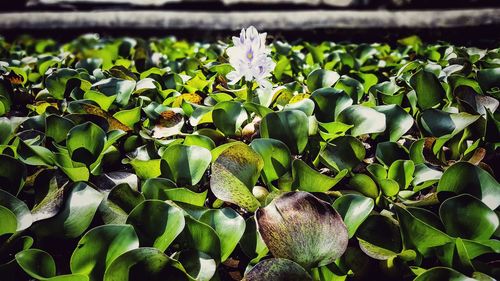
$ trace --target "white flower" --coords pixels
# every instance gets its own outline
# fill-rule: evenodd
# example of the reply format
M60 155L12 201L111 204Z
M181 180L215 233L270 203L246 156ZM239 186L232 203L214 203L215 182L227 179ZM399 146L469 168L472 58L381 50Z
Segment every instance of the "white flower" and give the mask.
M261 88L272 88L272 84L266 78L270 76L275 67L275 63L269 55L271 51L266 47L265 42L267 33L263 33L259 34L256 28L251 25L249 28L241 30L240 36L232 38L234 46L228 48L226 52L229 57L229 61L234 70L227 74L227 78L230 80L229 84L233 85L243 78L247 81L256 81Z

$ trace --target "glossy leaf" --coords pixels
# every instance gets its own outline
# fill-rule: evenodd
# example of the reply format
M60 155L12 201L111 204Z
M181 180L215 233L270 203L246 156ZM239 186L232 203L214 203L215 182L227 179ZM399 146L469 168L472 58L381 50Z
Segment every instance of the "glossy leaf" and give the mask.
M173 181L182 186L186 184L191 185L198 184L209 165L211 160L211 155L209 150L205 148L197 146L189 146L176 144L168 147L164 152L162 157L161 168L162 174Z
M373 209L374 205L373 199L359 195L353 194L348 194L336 199L334 203L333 202L333 207L338 211L346 225L349 234L349 238L352 238L358 228L368 216Z
M254 152L248 145L241 143L237 143L225 149L216 159L212 166L212 175L210 179L210 187L215 196L221 200L233 203L250 211L255 211L260 205L259 201L252 195L251 190L255 184L264 166L264 162L258 153Z
M102 280L106 268L119 256L124 253L139 247L139 241L133 227L129 225L115 225L109 224L94 228L87 232L80 240L76 248L71 257L70 266L73 273L88 275L91 280Z
M183 214L181 210L162 201L156 200L146 200L133 209L130 213L127 219L127 223L133 226L138 237L139 237L140 245L144 247L154 247L164 252L168 247L181 232L184 228L185 222Z
M338 121L354 126L350 130L351 136L357 136L365 134L376 133L380 133L386 131L386 116L379 112L374 109L365 106L359 105L352 105L341 112L338 118Z
M343 254L347 246L348 236L347 229L341 217L332 206L308 193L304 192L289 192L277 197L267 206L257 211L256 216L259 232L274 257L291 259L306 268L321 266L332 262Z
M497 214L481 201L468 194L462 194L445 200L440 206L439 213L445 227L447 233L452 236L475 240L486 240L490 238L499 226L499 219Z
M306 114L301 111L293 110L287 111L270 113L263 118L261 124L261 134L263 138L271 138L279 140L286 144L289 147L292 154L301 153L305 148L308 142L308 119Z
M486 171L468 162L458 162L447 169L442 176L438 184L437 191L440 192L450 192L455 194L468 193L478 198L490 208L495 210L500 204L500 186L493 176Z

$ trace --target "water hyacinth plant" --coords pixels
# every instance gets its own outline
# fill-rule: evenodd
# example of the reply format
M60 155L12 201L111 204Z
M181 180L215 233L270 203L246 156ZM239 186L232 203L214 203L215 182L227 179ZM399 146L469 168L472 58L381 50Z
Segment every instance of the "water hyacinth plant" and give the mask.
M267 33L259 33L255 27L251 26L246 29L242 29L239 37L232 37L233 46L228 48L226 52L229 58L229 63L235 69L228 73L226 77L230 80L228 84L233 85L242 80L246 82L247 90L247 101L252 101L253 93L253 82L255 81L260 88L265 91L272 91L273 85L268 79L275 68L276 64L270 56L271 49L265 44Z
M500 49L465 48L446 43L427 44L415 36L391 43L352 44L273 41L266 45L266 35L249 26L227 42L201 43L174 39L108 38L87 34L67 43L23 37L11 42L0 38L0 279L10 281L47 280L71 281L174 280L202 281L473 280L499 280L500 244L499 218L498 147L500 140Z

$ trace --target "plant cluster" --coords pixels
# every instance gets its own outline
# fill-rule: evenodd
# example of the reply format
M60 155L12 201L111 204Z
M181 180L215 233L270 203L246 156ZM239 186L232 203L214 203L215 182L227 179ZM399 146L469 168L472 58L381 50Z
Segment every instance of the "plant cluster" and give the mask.
M442 44L425 44L416 36L401 39L395 47L382 43L367 44L286 42L276 40L265 50L262 37L247 29L239 46L238 38L216 43L188 42L174 39L104 38L89 33L63 45L50 39L22 37L12 42L0 39L0 251L0 280L201 280L319 280L493 280L500 277L499 207L500 189L497 177L499 135L500 49L486 50ZM261 59L262 64L253 64L253 57Z

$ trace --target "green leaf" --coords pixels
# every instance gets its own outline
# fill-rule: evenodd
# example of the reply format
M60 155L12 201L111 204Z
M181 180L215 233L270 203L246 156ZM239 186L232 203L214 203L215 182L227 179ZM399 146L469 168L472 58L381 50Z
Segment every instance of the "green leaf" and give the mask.
M345 135L345 134L349 129L353 127L353 125L348 125L341 122L334 122L324 123L318 122L319 128L318 126L319 131L318 129L320 135L323 140L328 142L334 139Z
M184 250L179 253L178 259L185 269L187 274L198 281L209 281L215 275L217 266L216 261L212 258L206 254L202 252L194 250Z
M246 273L242 281L259 281L263 280L288 281L311 281L313 280L306 270L296 263L290 260L282 258L271 258L263 261L254 266L250 271Z
M477 279L470 278L455 270L450 268L444 267L435 267L426 271L415 278L414 281L432 281L437 280L460 281L472 281Z
M127 223L133 226L139 238L141 246L154 247L164 252L168 247L181 232L184 228L185 224L184 216L182 210L159 200L146 200L133 209L130 213L127 219Z
M331 122L335 121L341 112L353 104L352 98L347 95L344 91L332 88L324 88L316 90L312 93L310 98L314 101L315 105L315 115L319 122Z
M439 137L446 136L450 135L451 136L455 135L460 132L479 119L481 117L478 115L472 115L464 112L458 113L450 113L435 109L431 109L423 112L421 116L422 130L432 136Z
M346 75L342 75L342 76L338 82L335 86L335 89L343 90L344 91L354 100L355 100L358 104L364 93L364 88L362 83L361 82Z
M395 205L395 210L399 220L405 242L408 246L415 247L416 250L425 256L430 255L432 248L444 245L450 242L451 238L433 225L429 224L429 222L415 216L406 209L398 205Z
M89 90L84 93L83 98L89 100L93 101L98 104L100 108L101 108L105 111L108 111L109 108L115 100L116 99L116 95L108 96L102 93L97 91Z
M103 200L103 201L99 207L98 211L102 219L105 224L122 224L126 221L128 214L134 207L140 203L145 200L143 194L133 189L126 183L122 183L115 186L108 194L107 198Z
M260 155L264 162L263 169L261 173L264 182L269 183L280 178L282 176L289 171L291 163L291 155L290 151L286 145L282 142L278 140L272 139L255 139L250 143L250 147Z
M165 276L172 280L187 281L191 281L186 275L185 270L179 262L170 258L161 251L155 248L139 248L127 252L121 255L112 262L110 266L107 267L103 281L129 281L152 280L164 280Z
M491 209L496 209L500 204L500 185L493 176L486 171L468 162L457 162L446 170L439 181L437 189L438 192L450 192L456 194L467 193L472 195L479 199Z
M318 69L316 69L309 74L307 78L307 86L310 92L312 92L318 89L323 88L331 87L332 86L339 80L340 76L338 73L330 70Z
M382 179L378 180L378 183L382 192L385 196L391 197L397 195L400 190L400 186L399 186L398 182L392 179Z
M333 204L333 207L338 211L347 227L349 238L352 238L356 232L358 228L365 220L373 209L374 205L373 199L361 195L351 194L347 194L336 199Z
M139 241L133 227L129 225L117 225L109 224L96 227L87 232L80 240L71 257L70 264L72 273L78 273L90 276L90 280L102 280L106 268L119 256L124 253L139 247Z
M480 85L484 92L488 92L494 88L496 87L500 87L500 67L497 67L493 68L489 68L481 69L477 71L477 78Z
M302 153L308 142L308 118L306 114L301 111L295 110L291 110L289 111L276 112L266 115L262 120L260 129L262 138L271 138L279 140L286 144L289 147L292 154Z
M310 268L329 264L342 255L347 248L348 236L347 229L341 217L330 204L320 200L306 192L289 192L277 197L267 206L258 210L256 216L259 232L274 257L281 258L286 258L296 262L305 268Z
M311 100L307 98L305 98L295 102L291 102L284 107L282 111L291 110L298 110L304 112L308 117L312 115L314 111L315 105L315 103Z
M64 203L64 206L57 215L49 219L38 222L33 229L38 235L68 238L75 238L81 235L88 227L92 221L94 215L102 200L104 195L83 182L79 182L74 184L70 191L68 196Z
M388 105L378 106L373 109L377 110L377 111L384 114L386 118L386 129L384 135L387 135L390 141L395 142L399 140L413 125L414 121L410 114L407 113L404 109L397 105L391 104L393 105Z
M386 129L386 116L382 113L380 113L376 110L372 108L360 105L352 105L343 110L338 117L338 121L342 122L346 124L353 125L353 128L351 128L350 132L352 136L357 136L365 134L378 133L383 133Z
M245 220L231 208L225 208L221 209L216 209L208 210L200 217L200 221L212 227L216 232L219 237L221 244L221 262L224 262L230 256L240 240L245 230Z
M17 227L16 231L20 231L24 230L28 228L32 225L33 219L32 215L26 204L22 201L15 197L9 193L2 190L0 190L0 206L4 207L14 214L17 220Z
M251 190L255 184L264 166L264 162L260 155L254 151L248 146L242 143L237 143L225 149L216 159L212 166L212 175L210 179L210 188L216 197L221 200L235 204L252 212L256 210L260 205L259 201L252 195Z
M46 125L46 131L45 129L46 136L51 138L58 143L59 143L65 140L68 133L75 125L74 122L64 117L52 114L46 117L45 121Z
M69 274L67 275L60 275L50 278L44 280L48 281L88 281L89 279L87 276L79 274Z
M299 190L303 191L312 192L325 192L329 190L344 178L348 171L347 169L341 170L335 177L331 177L322 174L310 167L303 161L299 159L295 159L292 163L292 174L293 180L292 187Z
M0 157L0 189L8 192L16 196L19 193L23 186L27 176L27 169L25 165L20 161L10 156L1 154Z
M436 105L440 104L445 96L445 92L442 86L437 78L434 74L423 69L421 69L411 77L410 81L411 87L415 90L417 97L417 102L420 108L424 110L435 106Z
M122 106L126 106L127 105L136 85L136 81L127 80L116 78L108 78L99 81L91 86L94 88L96 88L107 96L111 96L116 95L116 103Z
M141 115L141 107L136 107L131 109L119 111L112 116L125 125L132 128L136 123L140 121Z
M190 146L178 144L174 144L165 149L162 158L161 167L162 175L163 175L175 182L180 186L185 185L195 185L200 181L209 165L212 158L209 150L199 146Z
M433 169L429 168L426 164L417 164L419 165L415 165L415 169L414 176L412 183L415 186L414 191L419 191L439 181L439 180L442 176L443 172Z
M57 99L61 100L64 99L67 84L70 79L74 78L78 78L79 76L78 72L72 69L66 68L58 69L47 76L45 81L45 85L50 95Z
M243 123L247 120L248 116L247 112L244 108L242 103L234 101L226 101L217 104L213 109L212 114L213 122L215 126L227 136L234 136Z
M379 191L378 193L378 188L375 182L368 175L362 174L355 174L350 180L348 186L354 190L355 190L366 196L374 199L378 197Z
M361 250L370 257L379 260L386 260L395 257L402 249L402 241L399 227L395 221L388 217L380 215L371 215L360 225L356 234L356 237L360 245Z
M181 202L197 206L203 206L205 202L207 195L208 191L206 189L204 192L198 193L186 188L180 188L176 186L173 182L167 179L161 178L152 178L145 181L142 186L142 191L146 199L153 199L165 201L170 200L177 202Z
M176 248L185 249L194 249L201 252L208 254L212 258L218 263L221 261L221 242L219 237L217 233L213 228L206 224L195 219L188 215L185 216L186 226L183 231L175 241Z
M183 144L186 145L193 146L191 145L203 147L210 150L214 149L216 146L213 140L206 136L202 135L198 135L190 134L192 135L187 135L184 140Z
M17 226L17 219L15 214L7 208L0 205L0 221L1 219L2 223L0 226L0 236L6 234L12 234L16 232Z
M489 239L495 232L499 226L499 219L496 213L478 199L468 194L462 194L457 196L449 198L442 203L439 210L439 214L442 221L448 234L454 237L458 237L480 241Z
M48 253L44 251L37 249L26 249L16 254L15 258L17 262L25 272L33 278L45 280L56 275L56 265L52 256Z
M66 145L70 156L73 161L84 163L89 166L97 160L104 148L106 140L106 133L97 125L91 122L84 122L86 123L73 127L68 134L66 140Z
M393 142L381 142L377 144L376 151L375 155L378 161L379 161L386 166L389 167L396 161L400 159L404 160L409 158L406 150L397 143Z
M354 137L350 136L345 136L334 139L331 142L326 144L325 148L319 153L319 158L321 162L332 170L341 171L345 169L349 170L349 171L356 167L364 159L366 151L361 141Z
M399 185L399 189L407 189L412 181L415 168L413 161L409 160L396 160L390 165L388 172L388 178L396 181Z

